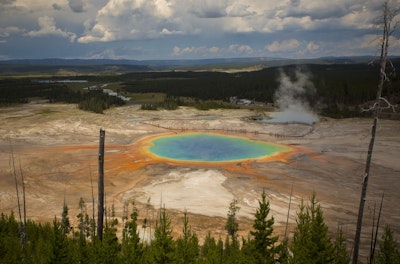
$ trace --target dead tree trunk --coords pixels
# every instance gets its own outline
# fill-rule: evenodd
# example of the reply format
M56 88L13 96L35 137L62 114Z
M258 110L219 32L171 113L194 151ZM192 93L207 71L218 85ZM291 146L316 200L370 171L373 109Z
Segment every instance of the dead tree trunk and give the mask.
M105 131L102 129L100 129L99 151L98 156L98 216L97 231L97 235L100 241L102 241L103 234L103 230L104 208L104 151Z
M374 259L376 245L378 233L380 220L381 215L382 211L384 196L384 192L382 195L380 207L379 214L378 213L378 218L376 226L375 233L373 240L373 244L371 253L370 258L370 263L372 264Z
M95 236L96 231L95 216L95 202L93 186L92 173L90 168L89 166L90 178L91 183L92 201L92 213L91 230L91 234L92 240Z
M364 174L362 184L362 189L359 208L357 224L356 233L354 241L353 262L354 264L358 263L359 248L360 244L360 239L362 227L363 215L364 207L366 199L366 195L370 173L371 162L375 139L379 115L381 108L380 106L383 101L387 102L382 96L382 91L384 83L387 79L386 72L387 57L389 44L389 39L391 35L395 30L398 23L392 25L392 21L397 14L397 12L390 9L388 5L388 0L383 3L383 22L382 20L383 31L381 43L380 66L379 83L378 83L376 99L374 104L372 108L373 112L373 125L371 131L371 137L369 145L368 150Z
M26 246L27 228L26 211L26 204L25 187L25 182L24 177L21 166L21 161L19 161L20 169L22 184L23 203L23 216L24 220L23 225L22 242L23 249L25 250Z
M292 199L293 189L294 182L294 178L293 176L292 181L291 189L289 202L287 216L285 230L284 235L284 239L288 238L287 237L287 232L289 220L290 214L291 203Z
M11 155L9 163L10 167L13 172L14 179L16 192L17 204L18 208L19 224L19 234L21 237L21 243L23 247L24 245L23 230L22 221L21 208L19 194L18 183L16 170L15 165L14 155L12 143L11 139L9 139L10 141L10 145Z

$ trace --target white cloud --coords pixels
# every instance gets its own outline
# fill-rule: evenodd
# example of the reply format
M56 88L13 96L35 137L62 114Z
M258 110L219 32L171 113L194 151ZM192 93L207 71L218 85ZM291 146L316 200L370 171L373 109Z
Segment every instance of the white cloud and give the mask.
M209 48L209 51L214 54L217 54L220 50L220 48L218 47L214 47L216 46Z
M307 51L313 53L314 53L319 50L320 46L312 41L311 41L307 44L306 49Z
M250 55L254 52L252 48L248 45L244 45L232 44L234 45L230 45L227 50L230 53L240 55L244 54L245 55Z
M177 46L176 45L173 49L172 54L176 56L180 56L181 50L181 48Z
M191 5L189 5L190 12L201 18L218 18L223 17L227 15L226 9L228 5L228 1L226 0L202 0L200 1L196 0L192 0L187 2Z
M163 35L174 35L183 34L183 32L181 31L174 31L176 30L170 31L169 29L165 28L163 28L160 33Z
M347 13L350 6L355 4L353 3L358 1L352 1L351 5L347 3L350 1L336 0L327 1L322 4L318 1L305 0L301 1L292 1L292 4L286 6L279 11L279 17L300 17L309 16L315 19L319 19L333 17L340 17Z
M265 50L272 54L276 56L280 56L289 58L310 57L315 57L316 55L321 56L325 56L320 52L324 52L321 49L321 43L318 44L314 41L300 41L296 39L288 39L290 40L275 41L265 47Z
M68 0L15 0L12 5L2 6L0 5L0 15L3 27L9 27L11 26L20 28L21 30L19 34L22 36L29 36L38 38L47 35L58 36L66 38L70 42L76 39L77 35L81 34L83 21L87 19L85 16L89 16L93 14L93 8L97 8L95 4L93 6L94 0L81 0L85 2L84 6L92 9L80 13L72 12L68 5ZM105 0L99 0L96 2L101 2ZM40 24L38 29L38 23Z
M24 30L14 26L9 27L1 28L0 29L0 37L9 37L10 35L24 32Z
M306 55L318 54L318 56L360 56L362 55L379 56L380 48L380 36L373 34L369 34L362 36L358 37L344 38L340 39L340 41L332 40L322 42L318 42L318 49L313 52L306 51L305 49L304 53L299 53L299 57L303 57ZM392 56L400 56L400 39L393 37L390 39L389 54ZM311 57L316 57L315 55Z
M181 56L189 54L193 54L200 55L208 54L212 51L209 50L211 49L204 46L197 47L193 47L195 46L181 48L177 46L176 45L173 49L173 55L176 56ZM214 50L215 52L215 47Z
M256 14L256 12L250 10L250 5L247 5L239 3L232 3L234 4L226 8L226 10L229 16L236 17L244 17L254 15Z
M232 57L239 56L249 56L253 54L254 50L250 46L246 45L232 44L226 47L219 47L215 46L209 47L204 46L194 47L195 46L186 47L180 48L182 47L174 46L172 54L177 57L198 55L201 57L211 57L216 56L221 57L228 56Z
M300 42L298 40L294 39L289 39L291 40L284 40L280 42L279 41L275 41L269 45L266 46L266 49L270 52L271 52L292 51L300 46Z
M249 19L244 19L241 17L231 17L233 18L229 18L229 23L226 23L222 25L222 30L226 32L241 33L248 33L257 31L256 25Z
M390 44L391 46L389 47L389 51L391 55L395 55L400 56L400 38L398 38L392 37L390 41L391 41Z
M349 52L349 55L353 55L356 54L360 55L367 54L378 56L380 51L381 43L381 37L378 32L378 35L370 34L355 38L344 41L339 45L340 49ZM389 55L394 56L400 56L400 38L397 36L391 36L389 40Z
M44 16L38 18L38 22L40 29L35 31L36 30L27 32L27 35L31 37L37 37L50 35L62 37L67 38L72 42L76 39L76 34L71 32L67 32L62 30L61 29L56 27L56 24L54 18L46 16Z
M164 0L110 0L106 5L97 12L96 18L92 25L83 36L78 39L79 42L86 43L97 41L105 41L103 42L125 39L146 39L157 38L164 34L171 34L180 32L173 22L171 22L173 11L168 0ZM86 27L90 24L86 22Z
M171 56L202 57L219 56L223 57L246 56L284 56L325 56L341 54L369 54L376 49L376 44L370 43L372 34L379 34L374 24L376 18L381 12L382 0L333 0L327 1L317 0L154 0L0 0L0 13L1 23L0 34L2 46L11 45L13 37L28 36L38 38L49 35L64 38L68 49L85 49L85 57L93 42L98 42L95 51L99 53L127 40L134 46L144 47L138 56L155 56L159 58ZM398 38L391 47L393 51L398 50ZM77 40L87 45L70 46ZM100 56L115 56L109 52ZM167 54L176 45L175 52ZM139 53L127 52L126 54L136 55ZM13 46L6 49L11 51Z
M381 40L380 36L376 35L369 34L362 37L362 38L358 40L357 46L362 49L364 48L379 47L379 44Z

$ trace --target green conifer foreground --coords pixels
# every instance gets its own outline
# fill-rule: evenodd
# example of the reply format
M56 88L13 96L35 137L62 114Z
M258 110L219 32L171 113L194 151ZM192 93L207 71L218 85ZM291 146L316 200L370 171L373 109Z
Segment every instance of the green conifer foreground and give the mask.
M393 236L393 232L390 227L386 225L383 233L381 241L379 241L379 250L377 253L376 259L374 259L374 263L385 264L399 264L400 262L400 257L399 246L397 242L394 238Z
M141 241L137 222L139 213L134 204L126 205L122 219L123 226L121 240L117 236L117 219L114 215L114 209L109 212L104 230L103 242L94 235L94 219L88 216L83 199L79 201L80 212L77 216L77 226L75 230L71 228L66 203L63 207L61 219L55 218L52 224L48 223L43 224L27 221L27 236L26 247L22 248L19 231L19 224L12 213L8 216L1 213L0 222L0 263L115 263L119 264L128 263L253 263L257 264L270 263L329 263L340 264L349 263L349 257L346 247L346 239L339 227L335 239L331 239L328 235L328 228L325 223L321 207L313 194L308 203L302 202L297 213L296 225L292 238L283 240L274 234L274 218L270 214L270 205L264 190L254 214L253 228L246 237L239 240L238 235L240 228L238 221L238 200L233 200L228 209L226 225L226 237L214 238L209 232L201 246L197 236L190 226L188 212L183 213L183 227L179 236L175 239L172 235L171 219L165 208L160 209L152 241ZM373 263L400 263L399 247L393 236L393 231L387 226L382 235Z
M324 222L323 213L316 199L315 192L310 199L310 203L304 204L303 200L300 206L300 210L297 214L297 225L295 229L292 243L290 249L293 255L290 259L289 263L303 263L307 264L332 263L334 258L333 245L328 235L328 228Z
M258 263L275 263L275 260L278 259L278 254L280 250L281 246L276 246L278 240L278 236L273 236L273 230L274 218L272 217L268 219L270 208L269 201L267 201L266 196L265 190L264 189L261 198L258 202L260 207L256 210L254 223L253 226L254 230L250 231L250 234L255 238L249 242L254 243L255 253L256 259Z

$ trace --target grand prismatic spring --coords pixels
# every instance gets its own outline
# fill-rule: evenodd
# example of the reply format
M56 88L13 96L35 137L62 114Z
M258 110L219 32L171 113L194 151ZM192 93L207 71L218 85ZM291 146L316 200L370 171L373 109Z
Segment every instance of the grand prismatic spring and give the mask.
M145 137L125 146L119 145L106 145L106 152L105 168L115 174L115 170L120 171L130 172L148 165L161 164L169 164L175 166L196 166L214 168L212 167L224 168L229 171L233 171L251 174L255 173L248 164L255 162L281 161L285 163L296 150L291 146L276 144L259 140L255 140L245 137L214 133L188 132L178 134L164 133ZM91 149L97 149L97 146L91 146L62 147L60 151ZM232 165L240 163L240 167Z
M251 140L241 137L237 137L211 133L182 133L184 134L157 137L151 141L152 145L148 148L151 153L159 157L169 159L183 161L206 162L228 162L261 158L290 150L287 147L275 144L268 143L260 141Z

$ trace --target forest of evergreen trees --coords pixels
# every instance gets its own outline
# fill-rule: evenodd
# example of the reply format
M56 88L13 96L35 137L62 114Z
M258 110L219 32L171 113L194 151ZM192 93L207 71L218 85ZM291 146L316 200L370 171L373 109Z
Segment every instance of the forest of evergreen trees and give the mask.
M0 106L6 106L15 104L26 103L33 99L45 99L49 101L49 103L68 103L77 104L80 109L97 113L103 113L103 111L113 106L124 105L124 101L118 97L109 95L105 93L100 89L97 89L85 91L81 89L75 89L64 83L46 83L34 81L28 78L5 79L0 80L0 92L2 96L0 98Z
M216 72L172 72L132 73L121 75L123 82L123 88L126 92L145 93L163 93L176 98L187 97L196 99L200 101L218 100L223 101L229 101L229 97L245 98L259 102L274 103L274 95L280 84L280 78L282 72L294 79L297 71L301 71L307 74L315 89L307 95L307 100L316 111L323 115L339 118L358 116L365 116L366 113L361 112L359 106L375 99L379 73L379 68L377 64L333 64L325 65L311 64L309 65L289 65L281 67L266 68L260 71L238 73L232 74ZM390 82L385 83L383 94L393 105L400 104L400 80L396 71L391 75ZM399 69L400 60L393 60L394 68Z
M165 93L165 99L163 103L146 102L142 109L154 110L160 108L174 110L177 106L188 104L199 109L221 108L232 107L224 103L229 102L229 98L234 96L264 103L274 103L274 92L278 89L282 72L295 79L295 72L300 70L308 75L315 89L307 95L307 99L311 105L319 114L338 118L369 115L360 111L360 106L375 99L379 73L379 64L323 64L291 65L266 68L260 71L236 73L232 74L220 72L177 72L173 71L163 72L135 72L115 75L80 76L75 78L84 79L91 83L118 83L120 91L126 94L133 93ZM113 105L123 104L123 102L109 96L101 96L93 91L85 92L75 89L68 84L46 83L35 82L28 78L6 78L0 79L0 105L6 105L26 102L33 97L45 98L53 102L77 103L81 109L100 113L104 110ZM400 101L400 82L398 71L394 70L390 77L390 82L385 82L382 96L394 105L398 105ZM392 63L395 69L400 69L400 59L394 59Z
M233 200L229 206L225 225L226 237L213 238L209 233L201 245L197 235L191 228L187 212L183 213L183 226L179 237L172 237L172 231L171 220L165 208L161 208L158 214L154 232L150 241L142 241L139 235L138 211L134 203L126 204L124 209L122 234L118 236L116 228L118 221L114 214L114 207L110 210L104 227L102 242L98 239L95 232L96 228L95 220L87 212L85 203L82 198L79 202L80 211L76 217L78 225L71 227L68 211L68 206L64 204L61 219L55 218L52 223L39 223L29 220L25 223L16 220L14 214L6 215L2 213L0 219L0 263L186 263L326 263L349 263L349 254L345 238L342 231L338 229L334 238L328 237L328 228L324 221L323 213L314 193L308 202L302 202L297 212L296 226L293 235L290 239L279 237L274 234L274 218L270 214L270 205L263 190L259 204L254 215L253 227L246 238L238 236L239 225L237 219L237 214L240 209L237 205L237 200ZM378 244L372 263L400 263L399 248L391 230L387 225Z

